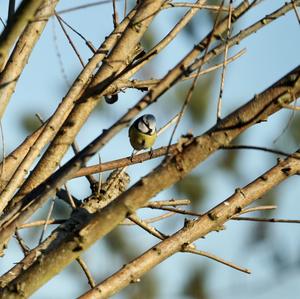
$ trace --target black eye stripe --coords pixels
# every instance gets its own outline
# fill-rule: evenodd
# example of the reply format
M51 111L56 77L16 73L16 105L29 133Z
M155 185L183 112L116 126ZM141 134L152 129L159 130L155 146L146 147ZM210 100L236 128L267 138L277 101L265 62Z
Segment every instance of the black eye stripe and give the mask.
M152 132L151 131L151 129L148 122L146 122L143 118L142 120L143 122L146 127L147 127L148 131Z

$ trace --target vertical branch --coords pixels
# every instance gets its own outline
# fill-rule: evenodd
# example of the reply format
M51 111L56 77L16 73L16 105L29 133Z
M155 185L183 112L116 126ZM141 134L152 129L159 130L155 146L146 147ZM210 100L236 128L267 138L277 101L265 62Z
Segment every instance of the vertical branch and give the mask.
M223 69L221 77L221 83L218 101L217 106L217 121L221 119L222 99L224 87L225 79L225 75L227 64L228 48L229 50L228 40L230 37L231 26L232 10L232 0L230 0L229 7L228 18L227 29L227 33L225 43L224 57L223 64Z
M220 14L224 5L224 0L223 0L220 6L214 23L213 28L209 36L203 57L203 62L198 69L195 78L194 78L191 86L188 91L187 95L183 104L180 113L179 111L179 116L172 132L169 141L168 148L169 150L173 138L177 128L181 120L188 105L191 100L194 89L196 85L197 80L199 76L203 65L207 55L208 51L210 45L216 30L218 27L218 22Z
M116 4L116 0L114 0L112 1L113 5L113 20L114 28L116 28L119 22L118 17L117 9Z

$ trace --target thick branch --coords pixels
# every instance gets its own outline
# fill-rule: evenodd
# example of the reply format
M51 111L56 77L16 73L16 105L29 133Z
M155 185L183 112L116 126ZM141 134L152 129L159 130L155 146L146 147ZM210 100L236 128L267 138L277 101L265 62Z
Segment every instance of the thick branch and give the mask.
M187 73L189 70L188 66L201 52L204 49L208 42L209 37L212 33L207 36L189 53L162 79L160 83L156 86L131 109L112 126L112 127L105 131L90 146L89 150L93 153L100 149L117 133L128 124L130 120L142 110L152 103L171 86ZM49 175L45 170L47 169L50 174L52 168L56 165L57 153L58 150L59 156L63 155L60 149L66 150L68 146L65 141L60 141L60 137L59 135L53 143L53 144L57 143L57 146L53 146L54 150L52 151L51 147L47 152L48 154L43 162L38 165L42 176L46 177ZM246 12L249 7L249 3L243 2L240 6L235 9L233 13L235 20ZM226 29L227 19L225 18L215 29L214 34L221 34ZM16 183L13 184L14 188L8 188L7 194L1 194L3 201L8 201L16 187ZM27 182L28 186L28 193L37 184L37 180L40 181L42 177L38 178L34 172L35 183L29 184L31 179ZM212 50L206 55L207 61L215 57L214 50ZM20 171L19 173L22 179L25 170L28 169L20 166ZM21 199L22 189L14 200L18 201ZM78 114L77 118L81 119L80 109L77 106L76 110ZM76 118L69 117L73 119L70 123L72 124L76 123ZM67 129L65 127L60 135L64 135ZM109 89L111 85L108 88L104 89L103 94L107 93L107 89ZM71 129L71 134L76 133ZM133 68L138 70L138 66ZM80 107L84 107L83 102ZM216 48L222 48L222 45ZM93 103L88 104L93 106Z
M78 101L58 133L38 164L24 184L15 199L16 202L47 178L55 169L82 126L99 101L99 96L90 96L90 90L93 90L95 86L105 88L114 77L125 68L132 58L132 53L156 14L164 2L164 0L156 1L147 0L142 2L137 8L136 13L119 39L117 43L103 63L92 81L88 90Z
M20 5L15 14L8 24L5 28L0 37L0 71L2 70L8 58L9 52L17 38L24 28L29 22L34 20L34 16L37 10L40 6L46 0L38 0L34 1L28 0L24 0ZM0 109L0 119L2 116L4 111L1 104Z
M300 159L287 158L255 180L241 189L237 189L234 194L199 218L195 220L187 221L184 227L170 237L156 245L140 256L125 266L117 272L80 297L80 299L92 299L108 298L130 284L130 282L140 279L141 276L160 263L172 255L183 250L189 244L213 231L218 230L222 225L243 208L250 204L254 201L259 199L268 191L292 175L300 172ZM295 154L299 155L299 151Z
M31 266L35 261L37 257L41 255L42 251L46 250L55 244L60 242L72 235L73 230L87 221L91 214L102 208L123 192L128 187L129 181L129 177L127 173L117 170L112 172L105 183L102 187L98 195L94 195L85 200L79 208L74 210L69 220L63 221L63 224L52 232L51 235L38 246L30 251L21 262L17 264L9 271L0 278L0 287L2 288L19 275L25 269Z
M65 97L52 116L47 122L47 124L42 133L26 155L26 157L19 166L12 179L1 194L0 211L2 211L14 194L17 189L24 180L24 173L27 173L35 159L40 153L45 145L52 139L58 131L72 109L76 101L86 87L97 65L103 60L107 53L115 44L119 35L124 31L133 15L135 14L136 10L134 9L112 33L101 45L96 53L89 61L83 70L76 79ZM49 176L48 172L44 173L43 179ZM15 198L14 202L18 202L18 198ZM55 167L59 165L56 162Z
M38 257L34 264L26 270L8 286L3 291L4 298L18 298L17 294L10 291L22 287L21 291L28 295L41 284L55 275L75 259L96 241L104 236L120 223L125 217L141 207L152 197L181 179L220 147L229 143L241 133L251 126L265 120L271 115L281 109L280 102L288 103L300 96L300 66L260 94L256 96L242 107L235 111L204 134L188 141L179 148L177 154L170 157L153 171L135 184L102 210L91 215L87 222L61 243L54 246L49 246L48 250ZM265 177L259 179L256 184L255 193L252 189L244 198L244 190L238 190L234 198L219 206L200 219L200 229L193 221L183 229L185 238L196 239L212 230L228 219L228 214L236 212L256 198L257 192L269 189L273 183L279 183L287 177L299 171L300 160L291 158L285 166L280 165L279 175L271 180ZM49 196L54 192L45 187L49 185L57 187L60 177L54 175L36 191L39 196L33 204L34 206L40 198ZM180 250L182 236L178 232L180 239L175 242L172 238L168 243L170 250L160 258L161 251L154 249L148 252L156 251L155 256L161 260ZM16 223L12 223L12 227L7 227L8 231L2 230L0 234L1 241L5 240ZM27 208L17 220L22 221L31 207ZM149 267L144 265L143 269L149 269L156 264L149 264ZM186 233L187 228L191 229Z
M4 69L0 75L0 118L1 118L10 99L15 89L18 80L23 70L26 65L34 47L43 31L47 23L50 16L53 15L54 10L59 0L44 0L34 17L36 21L32 22L29 22L25 29L22 33ZM33 3L42 2L40 1L30 1Z

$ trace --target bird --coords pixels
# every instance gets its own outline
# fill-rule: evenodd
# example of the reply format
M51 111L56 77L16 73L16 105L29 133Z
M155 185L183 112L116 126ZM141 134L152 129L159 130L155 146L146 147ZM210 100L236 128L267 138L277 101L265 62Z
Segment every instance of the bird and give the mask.
M151 114L145 114L134 121L132 125L130 126L129 131L129 137L130 143L134 150L132 154L132 158L133 157L134 151L137 150L141 150L150 148L152 151L152 147L157 137L156 125L156 121L155 117Z

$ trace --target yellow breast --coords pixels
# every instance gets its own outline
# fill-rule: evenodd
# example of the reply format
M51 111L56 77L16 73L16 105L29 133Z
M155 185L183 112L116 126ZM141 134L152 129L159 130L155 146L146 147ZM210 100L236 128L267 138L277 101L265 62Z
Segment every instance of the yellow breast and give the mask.
M150 148L152 147L156 139L157 135L156 131L152 134L151 135L143 133L138 130L133 126L131 126L129 130L129 137L131 145L135 150L140 150Z

